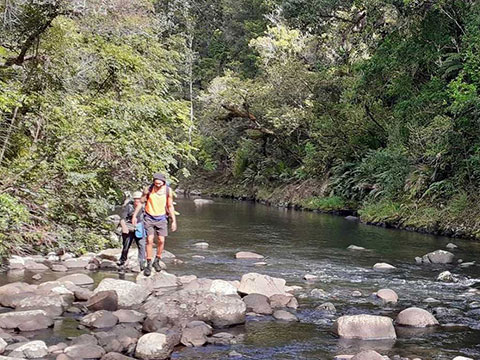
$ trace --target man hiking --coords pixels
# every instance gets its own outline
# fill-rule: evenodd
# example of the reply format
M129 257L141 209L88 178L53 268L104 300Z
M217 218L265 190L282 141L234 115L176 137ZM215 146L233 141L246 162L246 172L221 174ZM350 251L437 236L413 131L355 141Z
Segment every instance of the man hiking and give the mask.
M157 272L161 271L160 261L165 242L165 239L168 235L168 219L170 216L171 222L171 228L172 232L176 231L177 227L175 212L173 202L173 196L172 191L166 182L165 176L157 172L153 177L153 182L149 187L144 190L141 203L136 206L132 222L135 226L137 222L137 216L140 212L145 202L144 226L147 233L146 256L147 260L147 264L144 270L144 276L150 276L151 272L153 252L153 243L156 232L158 238L157 247L157 253L152 265Z
M122 268L128 257L128 253L133 241L135 241L138 249L138 259L141 271L143 271L145 267L145 240L143 224L143 207L141 201L143 195L141 191L137 191L133 193L133 202L129 201L125 206L123 210L120 222L122 233L123 246L121 255L117 265ZM140 209L136 214L135 211L138 205ZM133 220L134 216L135 215L135 225Z

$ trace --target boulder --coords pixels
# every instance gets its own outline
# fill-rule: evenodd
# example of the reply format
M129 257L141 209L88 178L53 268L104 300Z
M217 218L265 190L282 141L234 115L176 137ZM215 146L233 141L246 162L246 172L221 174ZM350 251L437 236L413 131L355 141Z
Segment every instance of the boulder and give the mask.
M81 319L80 324L92 328L109 328L115 326L118 322L119 319L110 312L105 310L101 310L87 315Z
M183 286L183 289L193 291L210 291L211 285L212 287L213 280L205 278L200 278L192 281L188 283Z
M88 265L89 261L88 259L80 258L72 258L74 259L69 259L63 262L63 265L69 269L84 269Z
M166 250L163 250L162 255L162 259L173 259L177 257L172 253Z
M93 295L93 291L92 291L88 289L80 288L74 291L74 293L75 299L78 301L87 301Z
M196 347L204 345L207 341L207 336L211 335L213 331L211 326L202 321L193 321L188 323L184 329L182 334L181 341L183 345L191 347L192 346Z
M424 261L424 262L428 263L441 264L448 264L453 262L455 257L454 254L448 251L442 250L436 250L436 251L428 253L423 257Z
M361 292L358 290L354 290L353 292L352 290L351 296L354 297L361 297L363 296Z
M396 335L392 319L388 317L362 314L358 315L349 315L338 318L333 325L333 330L339 337L349 339L374 340L396 339Z
M298 307L298 303L294 296L290 294L275 294L277 295L273 295L269 298L270 302L270 306L273 308L282 308L287 307L294 308L296 309Z
M31 341L21 345L14 350L9 356L14 357L19 357L29 359L42 358L48 355L48 349L44 341L35 340L37 341Z
M112 311L116 311L118 308L118 296L116 291L112 290L108 290L104 291L100 291L92 295L88 300L86 304L87 309L91 311L105 310Z
M319 278L318 277L318 276L310 274L305 274L303 278L305 279L303 280L309 281L313 281Z
M454 277L451 273L450 271L444 271L440 273L437 278L438 281L447 282L453 282L455 281Z
M46 265L33 261L26 261L25 264L25 269L31 271L44 271L49 269Z
M429 312L423 309L415 307L410 307L400 312L397 316L395 321L396 325L408 326L415 327L422 327L420 328L431 326L439 325L439 323L435 317Z
M20 270L25 268L25 261L22 257L13 255L9 260L9 264L8 268L11 270Z
M69 269L65 266L60 264L54 264L52 265L51 266L51 270L55 272L67 272L68 270Z
M18 303L15 309L16 311L39 310L44 310L48 316L53 317L62 315L66 308L70 306L73 299L72 297L69 302L67 297L55 295L49 296L39 295L32 296L26 297L20 301Z
M126 356L120 353L114 352L109 352L102 357L101 360L135 360L134 358Z
M238 259L263 259L264 257L264 256L253 252L249 252L241 251L242 252L237 252L235 256L237 260Z
M192 245L195 246L193 247L205 249L209 247L209 244L206 242L198 242Z
M95 344L77 344L75 345L69 346L63 351L66 355L73 359L98 359L102 358L105 354L105 350L101 347Z
M151 276L147 277L142 273L137 274L136 283L141 286L152 291L156 289L169 288L175 288L181 286L182 284L177 278L176 276L165 271L158 272L153 272Z
M387 263L376 263L373 267L374 270L392 270L397 268Z
M76 273L78 274L73 274L61 277L56 281L62 282L66 282L68 281L73 283L73 284L81 286L82 285L89 285L94 283L94 280L89 276L85 274L81 273Z
M446 246L446 248L452 250L458 248L458 246L456 244L452 243L448 243Z
M197 279L197 276L195 275L186 275L182 276L179 276L177 279L184 285L189 283Z
M143 335L138 341L135 351L135 357L144 360L148 360L153 359L157 360L168 359L174 348L178 344L179 340L177 334L171 334L171 332L166 332L164 333L151 333Z
M49 327L53 324L53 320L49 317L48 317L46 312L42 310L30 310L28 311L19 311L11 312L0 314L0 328L11 329L21 328L22 324L29 323L34 323L39 324L36 330L40 329L44 329Z
M384 303L397 303L398 299L398 296L395 291L394 291L390 289L381 289L377 291L376 296L381 299Z
M117 317L120 323L129 323L142 322L145 318L145 314L142 313L134 310L121 309L114 312L113 311L113 315Z
M95 294L101 291L112 290L116 291L118 296L118 304L119 308L131 308L139 306L143 303L146 298L150 295L151 291L147 288L138 284L136 284L130 281L120 280L108 278L104 278L100 283L94 291L94 295Z
M251 293L261 294L270 297L276 294L285 294L285 288L286 280L279 278L274 278L269 276L256 273L249 273L242 276L238 290L240 293L247 294L253 294Z
M246 311L264 315L269 315L273 313L273 310L270 304L269 298L267 296L259 294L250 294L242 298L246 305Z
M229 295L231 296L219 295L204 291L180 290L172 293L160 296L151 296L142 307L142 311L146 313L148 317L153 319L159 315L175 324L185 324L192 320L199 320L212 323L215 326L226 326L245 323L246 306L239 296Z
M20 282L14 282L16 283L11 283L0 287L0 305L7 307L15 308L19 301L21 301L24 297L29 296L33 296L37 289L37 285L30 285L26 283Z
M0 337L0 354L2 354L5 350L8 344L7 343L4 339Z
M384 357L375 351L373 350L364 350L352 357L351 360L384 360Z
M90 334L83 334L75 338L71 341L71 345L86 344L98 345L98 342L95 336Z
M296 315L293 314L285 310L277 310L273 313L273 317L278 320L285 321L299 321Z
M120 258L122 250L121 248L112 248L110 249L106 249L102 251L97 254L98 258L103 259L114 261L116 261Z
M334 305L330 302L326 302L316 307L316 310L321 312L324 313L330 314L334 314L336 313L336 309Z
M350 245L346 248L349 250L358 251L365 251L366 249L366 248L354 245Z
M212 281L209 291L216 294L223 295L237 295L237 288L229 282L228 282L224 280L218 280L218 279Z
M321 299L330 297L329 296L329 294L325 291L324 290L319 288L315 288L310 291L310 296L314 298Z

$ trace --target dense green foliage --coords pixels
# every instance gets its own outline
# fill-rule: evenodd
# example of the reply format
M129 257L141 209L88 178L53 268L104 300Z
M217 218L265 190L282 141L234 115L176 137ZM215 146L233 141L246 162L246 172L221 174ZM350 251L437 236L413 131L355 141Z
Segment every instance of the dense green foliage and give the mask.
M291 202L307 207L333 211L356 208L364 220L476 236L480 226L476 219L479 208L476 193L480 186L480 3L468 0L434 1L412 0L138 0L39 1L13 0L1 4L0 70L0 253L50 246L84 251L104 246L109 238L105 218L122 199L122 192L140 186L156 170L165 170L188 185L189 173L194 172L195 186L203 182L211 192L253 196L268 201Z

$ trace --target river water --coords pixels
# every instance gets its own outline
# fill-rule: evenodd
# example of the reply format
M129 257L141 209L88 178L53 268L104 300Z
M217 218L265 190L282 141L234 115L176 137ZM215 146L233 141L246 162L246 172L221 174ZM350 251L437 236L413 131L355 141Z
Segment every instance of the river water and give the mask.
M383 354L426 359L451 359L459 355L480 358L480 296L471 291L480 275L480 268L475 265L466 269L456 265L417 265L414 258L438 249L445 249L446 243L453 242L459 246L454 252L457 257L467 261L474 261L480 252L480 243L380 228L347 221L342 217L270 207L253 203L217 199L212 205L196 206L191 199L178 199L177 210L182 213L178 220L180 229L167 239L166 248L185 262L179 265L171 264L167 270L177 275L193 274L214 279L239 280L242 275L249 272L257 272L287 279L287 285L298 285L304 287L296 295L300 304L297 313L300 323L284 323L275 321L270 317L248 317L246 324L228 331L244 334L244 342L229 346L207 346L200 348L180 348L172 354L172 359L225 359L233 349L249 359L329 359L338 354L353 354L364 348L373 348ZM349 341L340 340L331 333L331 325L339 315L364 313L389 316L395 319L396 314L409 306L418 306L435 312L442 326L425 330L397 328L398 340L390 342ZM81 334L76 328L77 321L66 319L55 328L34 337L45 339L50 344L69 336ZM382 305L370 294L382 288L394 289L400 297L396 305ZM235 260L234 254L239 251L252 251L265 255L267 266L255 266L252 261ZM327 300L337 307L337 314L328 318L314 308ZM456 283L444 283L436 281L438 274L448 269L461 280ZM385 272L373 271L372 266L378 262L387 262L397 267L395 271ZM315 288L325 289L329 296L319 299L310 296L310 291ZM118 277L115 272L100 272L93 275L97 282L105 276ZM370 251L356 252L345 249L352 244L364 247ZM210 244L209 249L196 249L193 244L204 240ZM315 282L305 282L302 277L307 273L319 276ZM11 274L1 279L3 283L23 279L15 278ZM424 303L427 298L437 299L437 303ZM361 297L351 296L356 289L362 293ZM205 258L191 258L198 254ZM47 273L42 281L49 280Z

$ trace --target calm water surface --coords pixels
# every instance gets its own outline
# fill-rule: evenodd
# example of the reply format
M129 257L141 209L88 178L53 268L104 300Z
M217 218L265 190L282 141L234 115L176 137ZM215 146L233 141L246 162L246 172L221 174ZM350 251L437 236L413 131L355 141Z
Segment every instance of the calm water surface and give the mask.
M461 268L456 265L416 265L414 258L436 249L445 249L446 243L455 242L459 247L454 254L465 261L474 261L480 253L480 243L457 240L369 226L347 221L341 217L281 209L247 202L216 200L214 204L196 207L191 199L178 199L177 210L181 212L179 219L179 230L167 239L166 248L185 262L180 265L170 265L168 271L177 275L192 274L202 277L236 280L248 272L257 272L287 279L287 285L299 285L304 288L296 294L300 304L297 314L301 321L293 324L274 321L269 317L251 317L244 326L233 328L228 331L244 334L245 340L240 344L229 346L208 346L200 348L180 348L172 355L173 359L225 359L233 349L249 359L330 359L337 354L353 354L364 348L373 348L384 354L426 359L451 359L459 355L480 358L480 310L474 302L480 300L479 296L467 296L466 292L480 280L480 267ZM337 339L330 331L334 319L340 315L363 313L385 315L394 318L399 311L414 305L430 310L440 307L445 308L437 317L442 326L437 328L417 331L397 328L398 340L390 342L346 341ZM65 337L78 335L75 319L66 319L41 336L52 344ZM386 306L377 303L370 294L385 286L395 290L400 298L398 304ZM250 261L234 260L236 251L254 251L266 256L267 266L257 267ZM327 300L338 308L335 317L325 317L314 308ZM437 283L436 277L443 270L449 270L461 279L457 284ZM398 268L391 272L372 271L372 266L378 262L388 262ZM313 299L309 294L314 287L328 292L328 298ZM345 249L352 244L368 248L369 252L353 252ZM318 275L318 281L307 283L301 278L307 273ZM210 244L208 249L196 249L192 244L203 240ZM106 276L119 277L115 272L94 274L97 281ZM437 299L438 303L430 305L422 301L430 297ZM18 280L13 273L1 282ZM354 297L350 294L355 290L361 291L363 297ZM45 274L44 280L65 274ZM193 259L192 255L203 255L205 259Z

